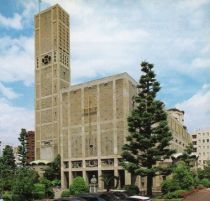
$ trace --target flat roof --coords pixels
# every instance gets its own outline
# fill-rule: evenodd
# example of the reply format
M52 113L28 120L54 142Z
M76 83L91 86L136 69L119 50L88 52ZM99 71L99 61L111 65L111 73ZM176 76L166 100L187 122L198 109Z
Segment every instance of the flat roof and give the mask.
M126 72L123 72L125 73L116 74L109 76L93 80L82 83L77 84L73 85L70 86L70 87L62 89L61 91L62 93L69 92L69 91L74 90L79 88L84 87L84 85L88 86L86 87L98 84L105 82L108 82L114 79L126 78L130 80L134 85L135 85L139 84Z

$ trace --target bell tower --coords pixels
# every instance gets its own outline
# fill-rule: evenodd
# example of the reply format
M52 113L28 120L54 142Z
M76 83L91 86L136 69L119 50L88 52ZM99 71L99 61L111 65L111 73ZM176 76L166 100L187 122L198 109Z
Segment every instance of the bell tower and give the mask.
M69 14L57 4L39 13L35 17L35 160L39 160L42 159L52 161L60 152L60 93L61 89L70 87L70 69L69 30Z

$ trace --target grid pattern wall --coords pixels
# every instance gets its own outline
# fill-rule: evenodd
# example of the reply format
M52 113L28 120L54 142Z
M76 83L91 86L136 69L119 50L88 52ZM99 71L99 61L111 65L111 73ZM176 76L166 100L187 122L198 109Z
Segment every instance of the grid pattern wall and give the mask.
M46 10L35 16L35 55L36 61L35 65L36 95L36 134L38 130L39 135L35 137L36 145L36 159L42 159L53 160L60 151L60 100L60 89L68 87L70 79L69 60L70 53L69 50L69 16L60 6L56 5ZM50 159L47 155L50 155Z
M66 91L62 93L62 101L61 105L63 141L63 155L65 159L67 157L66 152L70 153L69 158L76 160L83 158L96 157L100 156L103 157L114 157L114 155L121 153L121 148L124 143L127 132L125 132L127 121L127 117L125 117L125 109L129 109L126 105L126 101L132 97L135 92L132 84L132 91L128 92L129 88L129 84L128 80L124 78L108 80L107 81L95 83L92 85L81 85L81 87L71 89L70 91ZM67 127L69 131L68 134L68 152L66 148L67 141L66 132ZM129 92L132 94L128 97Z

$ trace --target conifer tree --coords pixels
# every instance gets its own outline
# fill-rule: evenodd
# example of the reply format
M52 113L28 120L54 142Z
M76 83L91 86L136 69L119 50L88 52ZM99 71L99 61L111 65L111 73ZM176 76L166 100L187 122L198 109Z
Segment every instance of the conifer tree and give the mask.
M20 162L20 166L25 167L27 164L27 146L26 137L27 133L26 129L22 128L21 131L20 135L18 139L19 140L21 145L19 146L18 147L18 153Z
M157 174L161 174L159 170L163 169L159 167L158 162L170 157L175 151L168 148L172 139L172 135L169 129L167 122L167 115L164 109L164 103L156 99L157 92L160 90L160 85L153 70L153 64L142 62L141 67L142 75L137 86L138 92L134 99L135 106L131 114L128 118L128 129L129 133L127 137L127 143L123 145L122 157L123 159L122 166L126 169L131 173L135 175L147 176L147 193L150 197L152 194L153 177Z
M7 144L3 150L3 155L2 157L4 165L8 167L6 168L10 168L14 170L16 168L15 159L12 147L8 145Z

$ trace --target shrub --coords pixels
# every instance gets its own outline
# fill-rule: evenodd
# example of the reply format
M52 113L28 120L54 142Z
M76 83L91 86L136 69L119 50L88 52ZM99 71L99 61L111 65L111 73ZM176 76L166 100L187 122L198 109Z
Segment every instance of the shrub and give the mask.
M76 194L88 192L88 187L83 178L84 177L79 177L81 176L77 177L73 180L72 185L71 184L69 190L71 195L75 195Z
M205 187L210 187L210 180L206 178L205 178L201 180L200 183L202 185Z
M194 187L194 180L192 174L192 173L184 162L179 162L177 166L174 171L173 178L173 182L177 182L180 187L180 189L186 189L186 190L190 189Z
M171 199L182 198L183 197L183 193L186 191L183 190L176 190L178 191L170 192L167 193L162 197L166 199Z
M8 191L4 192L4 195L3 193L2 197L4 201L8 201L12 200L12 196L11 192L6 192Z
M39 191L34 194L34 199L38 199L38 200L46 198L45 197L45 192L41 191Z
M45 185L40 183L36 183L38 184L34 184L34 198L37 199L41 199L45 198Z
M62 192L61 197L69 197L71 195L69 190L67 189L63 191Z
M125 190L127 191L128 195L131 195L129 196L134 195L138 195L140 191L139 190L138 186L134 185L127 185L126 187L125 185Z
M169 192L174 192L172 191L180 190L180 185L179 187L178 183L171 179L166 179L168 180L163 181L161 185L161 189L163 194L165 194Z
M182 161L177 164L173 171L172 177L167 179L162 183L161 188L163 194L168 194L165 196L170 197L175 197L177 196L175 192L175 191L182 190L190 190L194 188L194 187L198 185L198 181L194 174L190 170L188 166L183 162ZM172 194L170 193L173 192Z
M48 188L46 191L47 198L52 199L53 199L55 194L54 193L53 189L52 188Z
M61 185L61 181L58 179L56 179L51 182L54 187L62 186Z
M43 178L40 180L40 183L44 185L45 187L45 198L54 198L54 191L53 193L52 185L51 181L47 180L49 179Z
M16 177L14 182L12 186L12 192L15 197L16 195L16 198L12 200L14 200L18 201L19 200L26 200L28 201L33 199L34 184L37 183L36 172L28 168L20 168L22 169L18 169L18 170L16 173Z

